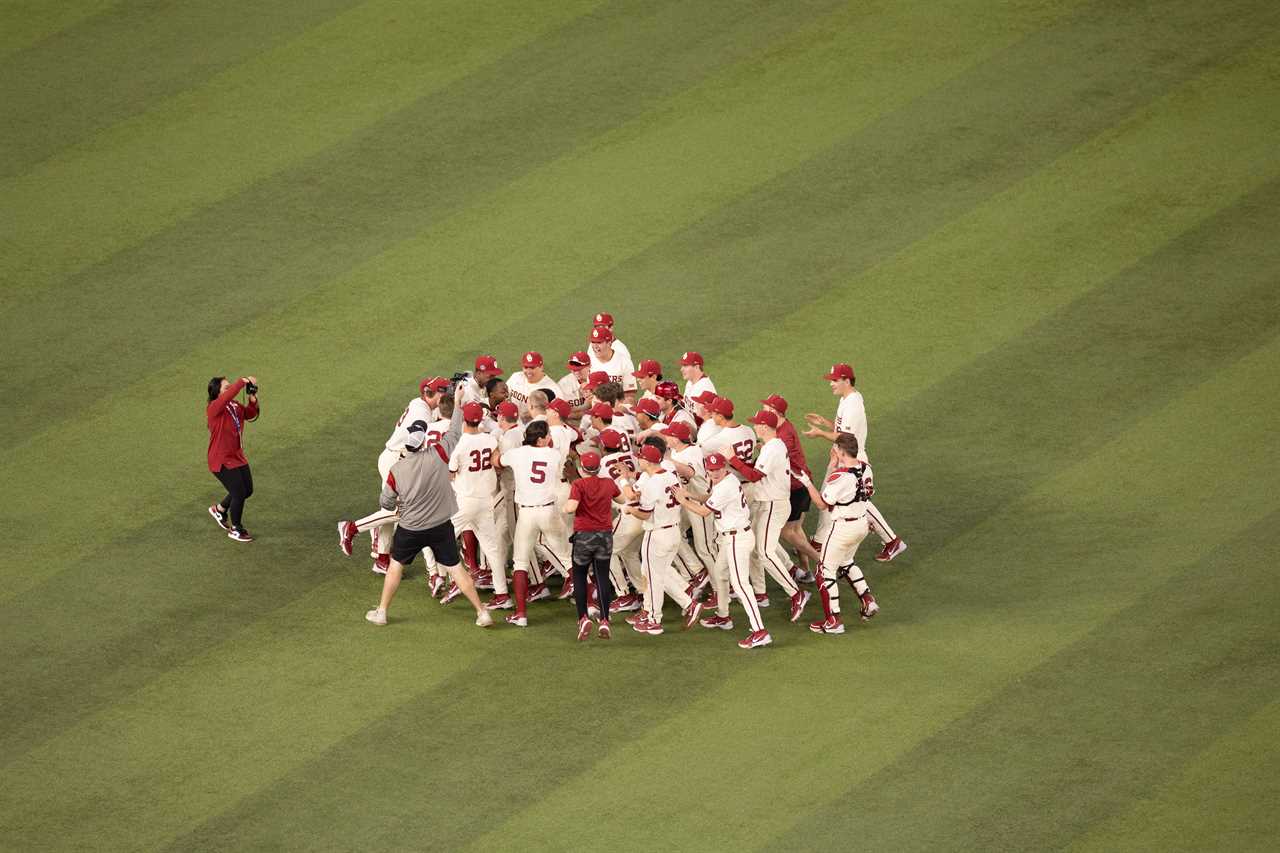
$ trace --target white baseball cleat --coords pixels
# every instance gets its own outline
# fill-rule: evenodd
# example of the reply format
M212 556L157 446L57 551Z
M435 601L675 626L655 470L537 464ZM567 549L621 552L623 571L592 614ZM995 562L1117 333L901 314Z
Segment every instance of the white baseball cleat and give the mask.
M350 521L340 521L338 524L339 546L343 554L348 557L352 555L352 550L353 542L357 532L355 524Z
M385 626L387 623L386 611L375 608L367 612L365 616L366 620L376 625Z
M517 615L513 613L507 616L505 620L508 623L523 628L528 626L527 616L521 615Z

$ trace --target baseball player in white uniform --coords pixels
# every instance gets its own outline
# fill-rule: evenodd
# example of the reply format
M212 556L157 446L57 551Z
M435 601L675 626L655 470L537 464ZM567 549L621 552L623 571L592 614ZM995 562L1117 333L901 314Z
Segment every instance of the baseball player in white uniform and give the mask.
M535 546L541 543L567 571L570 565L570 552L560 509L555 503L558 472L565 462L562 450L551 446L548 426L545 421L536 421L525 426L522 446L500 452L499 465L512 471L518 510L515 530L513 583L516 595L515 612L506 618L509 623L526 628L531 571L536 561Z
M670 425L678 421L686 423L689 427L691 436L696 434L698 424L693 414L685 408L677 386L674 382L663 381L657 384L654 392L660 406L660 419L664 425Z
M500 377L501 371L495 358L490 355L478 355L474 364L474 373L461 382L461 403L474 402L486 404L490 402L485 387L490 379Z
M417 426L416 431L425 431L429 425L438 419L436 413L444 392L449 386L449 381L440 377L430 377L419 383L419 395L410 401L397 421L377 461L380 491L392 466L399 460L411 427ZM395 510L379 510L355 521L343 520L338 523L339 545L345 555L351 556L353 539L359 532L371 531L371 556L375 561L371 571L384 576L390 563L390 549L397 515Z
M639 596L626 591L633 585L637 590L645 588L642 573L635 567L639 557L638 553L643 526L635 516L623 511L615 519L610 567L611 581L619 596L615 601L612 609L616 611L639 610L641 605ZM637 505L638 499L635 486L638 475L635 459L622 434L611 428L599 433L598 440L603 451L600 472L614 481L624 499L624 508Z
M697 494L707 494L710 489L704 469L704 455L700 447L691 443L691 431L689 425L682 421L676 421L665 428L661 434L670 449L670 460L683 484ZM694 579L698 588L715 579L712 575L716 560L716 541L713 522L709 518L684 510L684 526L691 530L693 555L703 570ZM713 588L717 603L722 595L727 603L728 576L721 578L722 585Z
M805 415L810 427L804 434L809 437L819 437L834 442L839 434L852 434L858 441L859 461L868 462L869 458L866 451L867 421L863 396L854 388L855 376L852 367L846 363L832 365L831 371L824 377L829 381L833 394L840 398L835 423L815 413ZM883 516L869 501L866 506L867 522L884 544L875 559L882 562L891 560L906 550L906 543L896 535ZM817 541L821 541L829 520L828 514L824 512L820 518ZM831 457L834 463L834 449Z
M637 482L638 505L625 507L622 511L642 521L641 560L646 581L645 608L632 623L634 630L642 634L657 635L663 633L662 612L664 598L669 596L681 607L686 630L696 621L701 613L702 604L691 599L684 582L672 567L679 547L681 508L673 493L679 485L678 476L663 467L663 451L648 443L639 449L639 462L642 472Z
M647 359L641 361L633 375L637 383L637 390L641 398L656 397L656 386L662 379L662 371L660 363L652 359Z
M810 624L812 632L823 634L842 634L845 629L841 621L838 582L840 576L846 577L859 597L861 605L861 618L865 621L876 615L880 609L861 570L853 563L857 548L868 532L867 508L874 489L871 469L867 463L859 459L860 444L852 434L842 434L837 437L834 447L833 464L820 491L807 477L803 477L814 503L831 515L821 543L818 582L825 617Z
M696 443L705 450L710 441L721 428L715 421L710 407L719 399L713 392L704 391L694 398L686 398L686 403L692 402L694 406L694 413L698 422L696 437Z
M612 382L620 383L624 392L636 390L635 368L631 360L630 355L614 348L615 339L609 328L602 326L593 327L589 337L589 351L592 363L592 372L605 372Z
M717 572L726 573L732 587L747 615L752 631L737 644L745 650L771 644L771 636L765 629L761 613L750 585L749 570L750 555L754 545L747 502L739 481L728 473L726 456L713 452L705 458L705 466L712 488L704 503L682 486L673 493L684 507L699 516L714 516L718 542ZM728 614L728 594L718 598L716 615L700 620L704 627L732 630L734 624Z
M751 427L739 424L734 419L734 402L726 397L717 397L708 408L717 430L705 440L699 442L705 454L716 452L733 456L749 464L753 459L756 442L756 434Z
M776 436L777 418L772 412L759 411L750 419L760 443L760 450L754 466L736 457L730 459L730 466L747 480L746 490L751 509L751 522L755 540L751 570L752 587L758 597L764 592L766 571L783 589L791 600L790 621L798 621L811 595L808 591L801 590L789 572L790 560L781 548L780 537L790 511L790 463L787 449L783 441Z
M700 353L693 351L682 353L680 361L681 373L685 381L684 394L685 400L693 400L704 393L717 394L714 382L704 373L704 360Z
M494 458L498 456L498 442L494 435L483 432L480 427L485 412L477 402L463 405L463 432L450 457L449 465L459 509L452 522L456 530L467 528L474 530L492 575L494 594L487 606L489 610L511 608L506 575L506 555L495 524L494 503L498 496L497 470L494 466Z
M567 362L569 372L557 382L559 387L558 398L564 400L570 405L571 415L565 418L566 422L573 418L580 418L588 408L586 386L590 375L591 363L589 354L584 351L572 353Z
M607 313L597 313L593 319L593 328L604 328L609 330L614 336L612 348L624 357L627 361L633 361L631 353L629 349L622 341L618 339L614 330L614 320L611 314Z
M509 398L517 404L522 420L528 421L530 417L529 406L529 395L535 390L545 390L549 392L548 400L558 398L561 392L560 385L545 374L543 356L535 351L525 352L521 360L521 372L512 375L507 381Z
M504 466L498 469L498 493L494 506L496 531L500 540L500 549L504 554L511 553L515 528L515 513L514 482L511 470ZM518 407L510 401L503 401L495 407L497 430L493 434L497 440L499 455L520 446L523 440L523 433L519 425ZM497 568L491 566L496 578Z

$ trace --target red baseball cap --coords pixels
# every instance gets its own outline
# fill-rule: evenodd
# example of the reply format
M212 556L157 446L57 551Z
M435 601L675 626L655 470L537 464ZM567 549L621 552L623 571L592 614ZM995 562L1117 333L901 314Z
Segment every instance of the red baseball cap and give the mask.
M597 471L601 464L601 455L593 451L587 451L580 455L581 467L587 470Z
M599 435L599 439L602 446L607 449L617 449L622 447L623 441L623 434L613 429L605 429Z
M567 361L570 368L582 367L590 364L590 358L587 352L580 351L572 354Z
M787 401L777 393L761 401L762 404L767 405L774 409L780 415L785 415L788 407Z
M724 468L727 463L726 457L719 453L711 453L706 456L704 460L704 468L709 471L718 470Z
M705 391L693 399L694 402L704 406L709 407L719 398L713 392Z
M662 372L660 363L655 360L649 359L642 360L638 368L633 375L638 378L650 376L659 376Z
M641 459L652 464L657 464L662 461L663 455L655 446L646 444L640 448L639 455Z
M704 365L703 357L697 352L690 351L682 354L680 361L681 366L689 366L693 365L702 366Z
M484 407L475 402L471 402L462 405L462 418L468 423L473 425L482 422L484 415Z
M608 313L597 313L593 320L593 325L599 327L599 326L610 327L614 326L614 319L612 315Z
M476 372L480 372L501 373L500 369L494 357L489 355L479 355L476 359L474 368Z
M776 429L778 422L777 416L771 412L761 410L754 414L749 420L750 423L764 425Z
M522 361L522 367L538 367L543 365L543 358L541 354L535 351L531 351L524 354Z
M688 424L683 421L676 421L669 425L661 431L661 435L673 437L686 444L690 443L691 433Z
M590 411L591 416L609 420L613 419L614 411L611 405L607 403L600 402L593 405Z
M678 400L680 396L678 387L674 382L664 381L658 383L653 391L659 398L674 400Z
M504 401L496 406L495 413L499 416L511 420L517 420L519 416L519 410L515 403L508 401Z
M656 420L661 414L661 407L654 398L643 398L635 404L635 411L645 413Z
M609 375L603 371L595 371L590 373L585 388L591 390L610 381Z
M448 388L449 381L441 377L430 377L420 381L420 393L428 390L440 392Z
M571 412L571 408L567 401L561 398L556 398L548 403L547 409L557 412L561 418L568 418Z
M831 371L825 375L826 379L831 381L843 379L854 380L854 372L852 366L846 363L840 363L832 366Z
M718 397L715 401L710 404L708 408L714 413L722 416L726 418L732 418L734 413L734 405L732 400L722 397Z
M615 339L609 328L605 326L598 326L593 328L590 334L589 339L591 343L600 343L611 342Z

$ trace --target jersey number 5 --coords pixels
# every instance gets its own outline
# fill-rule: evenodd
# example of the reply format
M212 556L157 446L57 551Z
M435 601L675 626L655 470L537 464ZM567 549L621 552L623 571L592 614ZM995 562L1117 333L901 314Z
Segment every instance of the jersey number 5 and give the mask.
M546 482L547 461L543 460L536 460L531 463L531 471L530 482L536 484L541 484Z

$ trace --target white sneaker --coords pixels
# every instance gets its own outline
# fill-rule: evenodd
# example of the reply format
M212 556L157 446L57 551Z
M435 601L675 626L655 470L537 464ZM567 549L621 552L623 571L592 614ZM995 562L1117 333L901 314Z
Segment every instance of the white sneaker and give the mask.
M365 616L366 620L376 625L385 626L387 623L386 611L375 608L367 612Z
M478 614L475 623L479 627L485 628L493 626L494 622L488 610L482 609Z

